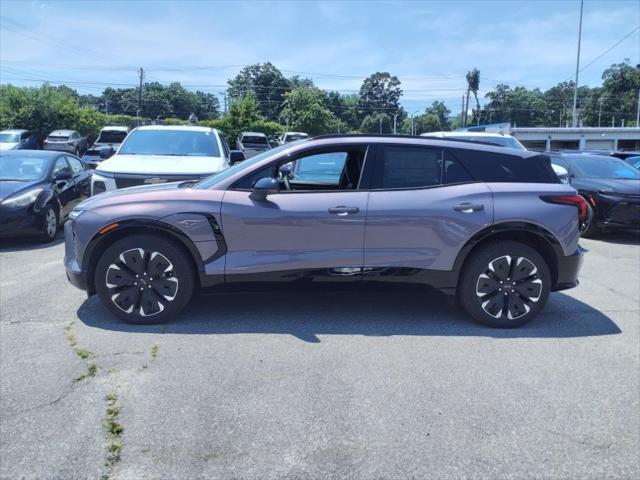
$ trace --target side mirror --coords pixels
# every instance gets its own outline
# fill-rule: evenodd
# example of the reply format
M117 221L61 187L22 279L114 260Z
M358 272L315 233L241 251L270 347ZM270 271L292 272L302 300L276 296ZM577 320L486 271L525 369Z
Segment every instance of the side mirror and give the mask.
M251 193L250 198L257 200L265 200L268 195L278 193L280 189L279 181L274 178L269 177L265 177L258 180L255 184Z
M279 167L279 171L282 175L283 176L289 176L292 172L292 164L290 163L286 164L285 164Z
M54 181L66 181L70 180L73 176L73 174L66 170L65 170L58 172L54 177Z
M100 147L99 155L101 159L107 159L111 157L115 152L115 149L111 146Z
M239 162L245 161L245 157L244 153L238 150L231 150L230 153L230 165L233 165Z

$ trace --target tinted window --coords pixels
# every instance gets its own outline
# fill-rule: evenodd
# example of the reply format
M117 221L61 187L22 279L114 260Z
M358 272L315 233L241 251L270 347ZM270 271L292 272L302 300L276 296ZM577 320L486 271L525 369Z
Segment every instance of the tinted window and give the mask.
M324 184L335 185L339 184L340 179L348 153L346 152L330 152L303 157L295 161L293 168L292 181L307 182L315 182Z
M67 157L67 159L74 173L78 173L84 170L82 163L77 159L73 157Z
M52 174L54 176L59 173L63 171L67 171L72 174L72 171L64 157L59 157L55 162Z
M241 140L242 144L255 144L266 145L268 144L267 139L266 137L258 136L243 136Z
M205 156L220 157L220 153L215 133L208 131L176 130L138 130L131 133L126 139L119 150L119 154L185 156Z
M559 183L558 178L551 167L549 158L543 154L525 158L515 155L510 155L481 151L461 149L455 149L454 154L461 164L471 175L476 181L495 182L540 183Z
M391 189L396 188L413 188L433 186L441 184L443 154L442 150L417 147L395 146L379 146L378 165L382 169L377 188Z
M126 131L108 130L104 130L100 132L99 138L96 141L96 143L112 143L117 144L122 143L126 137L127 133Z
M443 184L453 184L473 181L473 177L469 174L456 158L448 152L445 151L443 173Z

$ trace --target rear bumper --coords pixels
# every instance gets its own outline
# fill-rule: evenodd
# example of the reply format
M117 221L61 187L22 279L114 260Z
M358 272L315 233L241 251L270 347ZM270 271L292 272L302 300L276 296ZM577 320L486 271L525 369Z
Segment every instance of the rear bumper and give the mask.
M558 277L555 285L553 286L552 291L560 291L576 287L579 283L578 276L582 266L584 258L584 253L588 251L578 245L576 251L571 255L567 256L563 256L558 259Z

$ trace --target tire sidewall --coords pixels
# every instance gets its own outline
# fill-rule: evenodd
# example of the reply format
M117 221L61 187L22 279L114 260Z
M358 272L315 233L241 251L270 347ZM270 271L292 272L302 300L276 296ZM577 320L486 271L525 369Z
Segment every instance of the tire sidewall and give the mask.
M105 250L98 261L95 271L95 282L96 290L104 306L114 315L128 323L141 324L150 324L161 323L173 320L186 306L189 302L195 289L196 282L191 260L180 246L173 241L163 237L155 237L148 235L134 235L117 241ZM121 253L136 248L156 251L165 256L173 265L175 274L179 282L178 292L175 299L167 304L162 312L146 317L137 314L128 314L115 305L111 299L109 290L106 286L106 272L110 265L117 260Z
M580 232L580 236L584 238L588 238L593 237L598 235L602 231L597 227L596 216L596 212L594 208L587 202L587 219L588 223L587 227L584 231Z
M549 268L545 260L536 250L529 246L518 242L510 241L499 241L482 247L476 252L472 252L471 256L463 268L461 281L459 285L458 296L461 304L466 311L478 322L488 326L500 328L512 328L525 324L537 316L543 309L549 298L552 280ZM530 311L524 315L513 320L502 318L496 318L485 312L476 293L476 287L479 275L486 270L490 261L507 254L513 257L524 257L531 261L538 269L537 277L542 280L542 291L539 300L532 304Z
M40 231L41 229L40 237L43 242L47 243L53 241L56 237L58 233L59 229L59 217L57 212L55 208L51 205L47 205L42 212L40 220ZM48 225L47 216L49 215L49 211L53 211L56 221L56 227L55 232L53 236L49 235L47 227Z

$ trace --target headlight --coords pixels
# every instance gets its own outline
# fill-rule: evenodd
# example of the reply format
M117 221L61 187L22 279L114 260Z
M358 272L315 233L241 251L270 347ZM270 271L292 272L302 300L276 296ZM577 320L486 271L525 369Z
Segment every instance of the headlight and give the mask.
M24 193L17 196L8 198L3 201L2 204L8 207L17 207L26 206L31 204L35 202L38 196L43 190L42 188L37 188Z
M84 211L85 210L80 210L74 209L69 213L68 218L71 222L74 222Z

